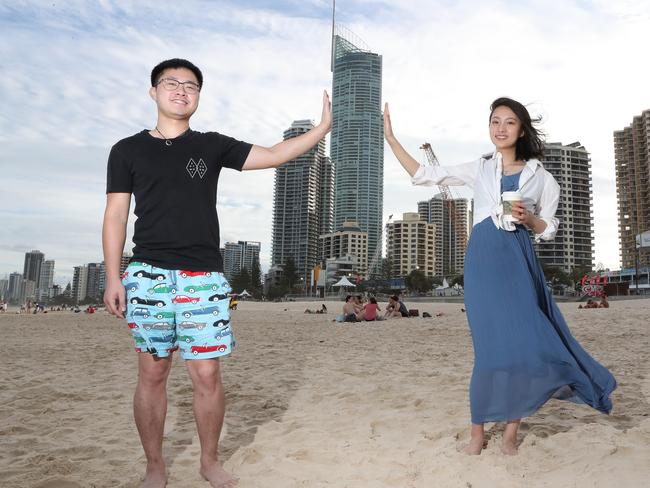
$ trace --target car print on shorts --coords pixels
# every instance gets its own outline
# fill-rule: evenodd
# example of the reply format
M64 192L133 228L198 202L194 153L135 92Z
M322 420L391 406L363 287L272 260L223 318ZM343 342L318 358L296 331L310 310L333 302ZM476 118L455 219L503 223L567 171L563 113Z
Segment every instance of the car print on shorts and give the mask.
M173 340L173 335L166 335L168 336L155 337L157 336L151 337L150 338L150 342L155 343L166 343L171 342L172 338Z
M183 311L182 314L185 318L189 318L195 315L209 314L210 313L214 315L218 315L221 309L217 306L210 307L200 308L196 309Z
M166 319L173 319L176 315L172 312L162 311L160 312L156 312L152 315L157 319L159 320Z
M230 328L228 327L227 327L216 332L215 337L214 335L215 339L221 339L230 336L232 336L232 332Z
M179 335L178 337L178 341L180 342L184 342L189 343L196 341L195 340L193 337L185 335Z
M182 321L178 326L179 328L184 330L187 329L194 329L201 330L206 327L207 323L199 323L191 321Z
M178 290L176 286L177 285L172 284L160 283L147 290L148 294L163 293L169 293L176 294L177 290Z
M148 278L152 280L162 281L165 277L165 275L164 274L156 273L150 273L144 270L139 270L135 272L134 271L133 276L141 278Z
M184 291L191 293L194 293L198 291L202 291L209 290L216 291L219 289L219 285L215 283L210 284L191 285L184 288Z
M133 261L129 263L131 266L138 267L144 267L149 266L148 264L144 262Z
M129 283L124 285L125 289L131 291L131 292L135 292L139 288L139 284L136 282L131 282Z
M195 304L199 302L201 298L197 297L189 297L185 295L181 295L174 297L171 301L176 304L181 303L190 303Z
M131 329L138 329L139 327L136 323L130 322L126 325Z
M222 328L228 326L230 322L230 320L226 319L222 319L218 320L213 323L213 327L220 327Z
M218 345L214 346L193 346L191 347L191 351L194 355L198 355L199 353L218 352L222 352L227 350L227 346L225 345Z
M162 307L166 305L167 304L163 301L159 299L146 299L138 297L132 297L129 302L135 305L141 304L139 305L149 305L153 306Z
M137 307L132 310L131 315L133 317L140 316L144 318L148 318L151 316L151 312L147 309L143 307Z
M211 301L217 301L224 300L229 298L227 294L217 294L210 296L208 300Z
M210 277L213 274L210 272L194 271L184 270L180 270L179 273L183 278L191 277L202 276Z
M134 340L136 344L142 344L146 343L146 341L142 336L138 335L134 335Z
M144 329L148 331L151 330L171 330L173 327L173 325L167 322L154 322L156 323L151 323L143 324Z

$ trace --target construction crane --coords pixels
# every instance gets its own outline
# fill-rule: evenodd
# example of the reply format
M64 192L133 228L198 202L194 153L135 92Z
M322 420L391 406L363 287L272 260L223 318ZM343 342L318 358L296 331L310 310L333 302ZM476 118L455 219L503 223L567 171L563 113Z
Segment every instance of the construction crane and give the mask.
M449 249L449 261L445 267L443 263L443 275L450 272L453 268L452 257L452 248L453 244L452 239L451 225L453 225L457 239L464 239L463 246L466 245L467 237L466 231L459 227L454 199L449 187L443 184L438 184L438 188L442 196L442 198L448 209L449 215L448 243ZM441 166L430 144L426 142L420 147L424 152L428 163L432 166Z

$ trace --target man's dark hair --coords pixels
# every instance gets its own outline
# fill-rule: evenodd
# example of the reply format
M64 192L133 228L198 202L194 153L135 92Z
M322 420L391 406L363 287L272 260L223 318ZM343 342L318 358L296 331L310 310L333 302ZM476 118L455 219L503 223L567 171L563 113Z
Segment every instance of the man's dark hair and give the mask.
M345 299L345 302L348 302L352 297L352 295L347 295Z
M151 85L155 86L158 81L160 76L165 70L170 69L185 68L191 71L197 79L200 88L203 86L203 76L201 70L191 62L187 60L179 58L173 58L161 62L154 67L151 73Z
M497 98L491 105L490 110L490 122L494 110L500 106L506 106L512 110L522 124L523 136L518 138L516 145L516 150L515 157L519 160L526 161L532 158L542 159L544 151L543 135L541 131L532 125L541 121L541 117L532 120L529 113L524 105L517 101L506 97Z

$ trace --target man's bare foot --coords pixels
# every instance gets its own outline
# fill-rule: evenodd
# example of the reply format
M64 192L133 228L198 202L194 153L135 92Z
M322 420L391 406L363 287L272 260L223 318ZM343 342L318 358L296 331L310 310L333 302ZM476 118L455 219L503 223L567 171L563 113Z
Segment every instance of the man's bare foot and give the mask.
M463 450L464 453L468 455L480 455L483 448L483 442L484 442L483 438L475 438L471 438L469 443Z
M229 473L225 471L219 462L216 461L210 465L201 465L200 473L205 480L208 481L213 488L234 488L238 483L238 479L233 476Z
M141 488L165 488L167 484L167 480L166 469L164 465L148 465L146 473Z
M501 450L503 454L512 456L517 455L518 451L516 441L505 439L504 439L501 446Z

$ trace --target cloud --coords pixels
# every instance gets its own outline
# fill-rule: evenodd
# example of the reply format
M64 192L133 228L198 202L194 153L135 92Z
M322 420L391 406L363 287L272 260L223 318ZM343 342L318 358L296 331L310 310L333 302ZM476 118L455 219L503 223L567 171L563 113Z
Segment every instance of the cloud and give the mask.
M319 119L321 90L330 87L330 1L205 1L171 2L161 9L157 0L69 1L61 2L24 1L0 6L0 65L5 68L0 87L6 96L0 114L0 164L3 189L0 195L0 218L6 231L0 234L0 274L22 269L22 253L36 247L57 261L57 279L78 264L101 259L100 239L106 158L115 141L155 124L155 107L147 94L150 69L164 57L189 57L201 67L206 79L200 108L191 123L195 130L214 130L265 146L277 142L294 119ZM383 98L390 102L396 131L408 151L421 160L420 144L430 141L443 165L468 161L491 149L486 125L489 103L503 93L530 104L532 111L544 115L543 128L551 141L569 143L578 140L591 152L594 177L594 208L596 259L613 268L618 266L612 131L628 126L634 116L650 106L647 84L650 66L644 62L650 8L644 1L462 1L338 1L338 17L384 58ZM224 170L218 193L222 240L261 240L263 266L270 262L273 171L241 173ZM385 152L384 216L415 210L417 201L430 197L431 189L413 188L391 152Z

